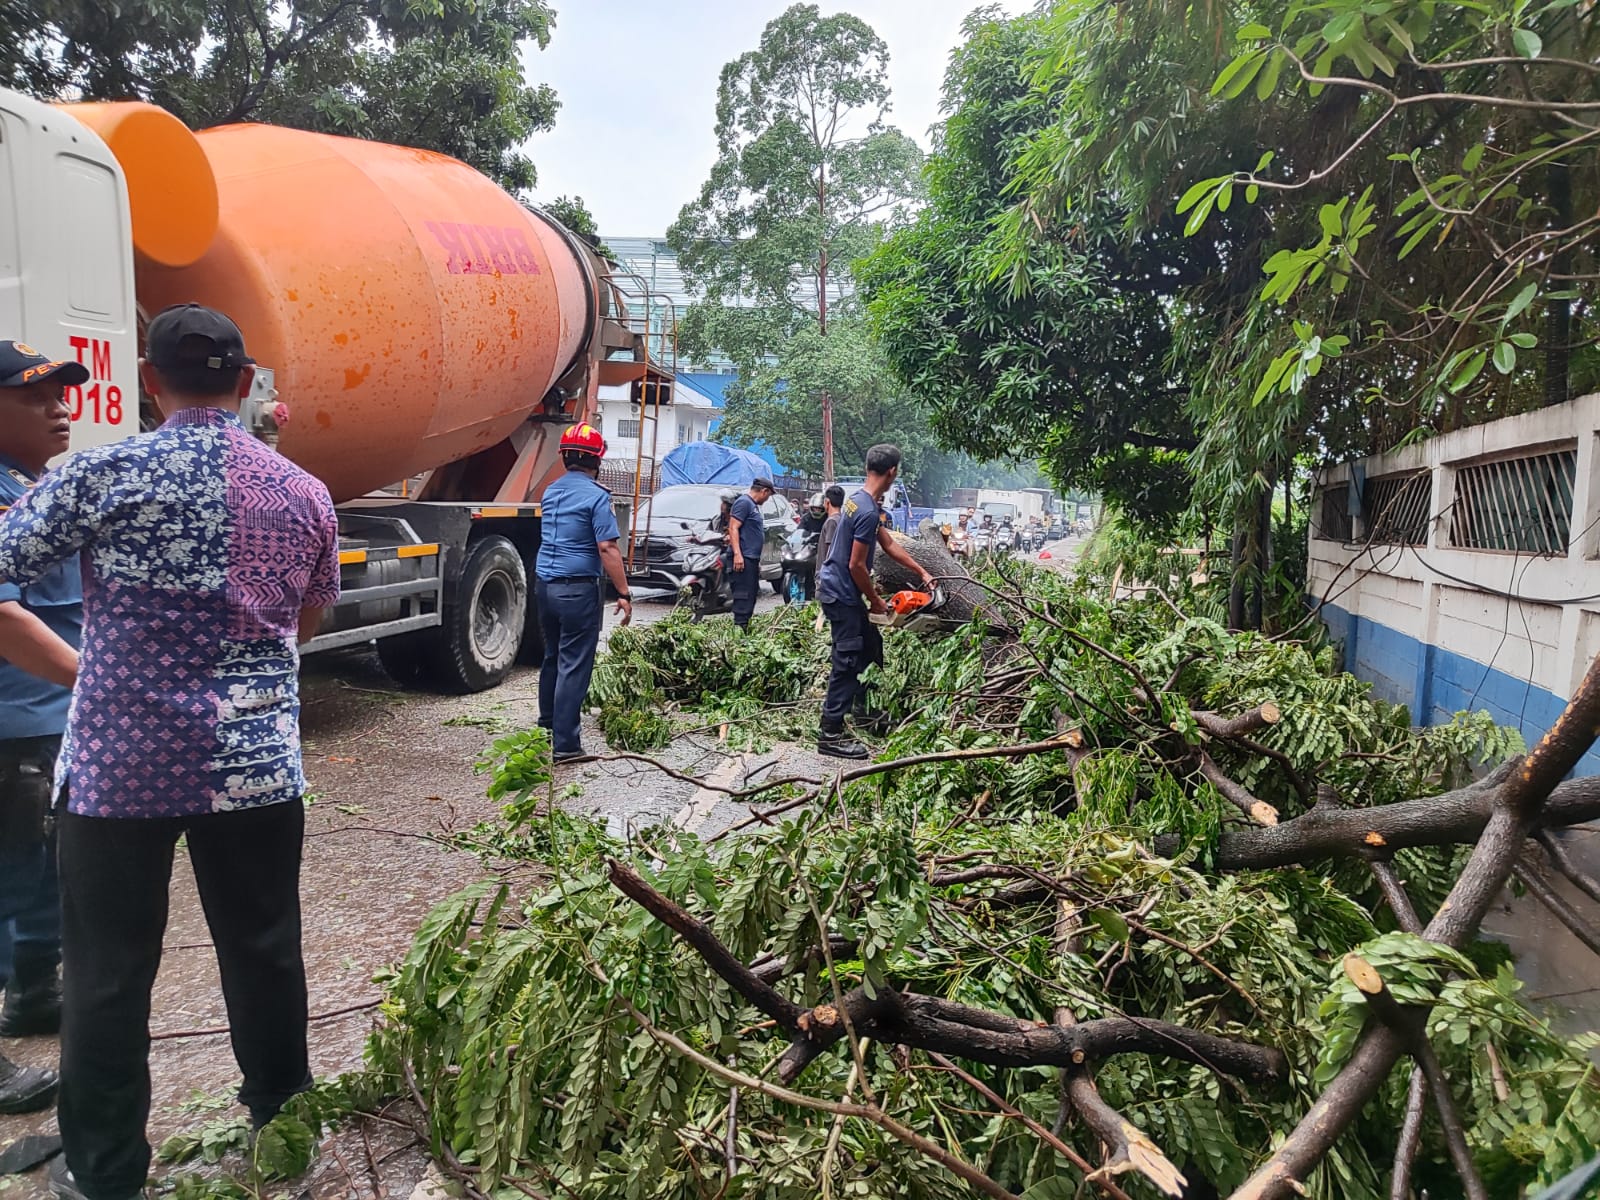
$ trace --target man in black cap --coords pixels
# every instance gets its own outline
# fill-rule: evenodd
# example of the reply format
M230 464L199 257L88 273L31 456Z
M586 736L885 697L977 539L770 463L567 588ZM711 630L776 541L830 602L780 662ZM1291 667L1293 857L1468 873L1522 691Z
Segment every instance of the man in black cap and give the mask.
M259 1128L309 1084L306 993L298 886L304 821L296 643L310 637L338 595L337 520L325 486L249 434L237 415L254 370L238 326L222 314L194 304L159 312L147 329L141 381L166 419L160 430L76 454L42 480L0 520L0 581L32 586L58 563L84 555L95 583L86 598L82 660L57 773L64 962L60 1123L66 1161L52 1170L51 1191L70 1200L129 1200L142 1191L151 1157L145 1131L151 1097L148 1067L150 993L161 957L175 844L182 836L216 950L233 1046L243 1077L240 1099Z
M730 579L733 617L736 626L742 629L747 627L753 613L760 584L759 566L765 538L764 519L761 508L775 491L772 482L764 478L756 478L747 493L735 499L729 514L728 533L733 569Z
M0 1011L0 1038L55 1034L59 1026L60 902L57 888L54 839L49 829L50 790L76 672L82 617L81 577L76 557L67 559L26 586L0 581L0 983L7 989L4 1009ZM68 450L71 426L65 388L86 382L90 372L76 361L51 359L22 342L0 340L0 513L23 498L45 473L48 461ZM57 1090L54 1072L20 1068L0 1055L0 1114L30 1111L49 1106Z

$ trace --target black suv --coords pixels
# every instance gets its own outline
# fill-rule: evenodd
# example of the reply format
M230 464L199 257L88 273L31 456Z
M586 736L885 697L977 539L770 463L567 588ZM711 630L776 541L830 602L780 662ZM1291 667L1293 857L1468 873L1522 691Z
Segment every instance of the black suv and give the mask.
M665 488L641 503L638 522L639 549L634 558L633 575L641 587L658 587L675 590L686 573L683 560L693 544L692 537L704 534L721 510L721 497L724 493L745 494L749 488L712 485L678 485ZM784 496L774 493L761 508L765 523L764 545L759 574L777 591L780 587L784 543L795 526L795 509Z

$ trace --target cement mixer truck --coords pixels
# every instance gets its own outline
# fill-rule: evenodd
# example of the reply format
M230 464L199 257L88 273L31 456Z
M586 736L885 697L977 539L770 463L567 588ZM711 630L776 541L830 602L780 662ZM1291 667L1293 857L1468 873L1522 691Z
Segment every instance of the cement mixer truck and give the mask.
M657 404L670 395L671 374L651 362L648 328L636 328L611 267L568 231L457 160L425 151L262 125L226 126L194 134L164 110L140 103L49 105L0 89L0 336L17 337L54 356L77 355L92 377L70 393L75 449L139 433L142 413L136 369L143 321L169 303L199 301L234 317L260 367L242 415L250 428L325 482L339 508L344 596L307 653L375 641L385 665L399 681L470 692L497 685L517 661L536 661L543 649L530 581L539 541L539 496L561 467L556 446L561 428L592 411L598 386L628 384Z

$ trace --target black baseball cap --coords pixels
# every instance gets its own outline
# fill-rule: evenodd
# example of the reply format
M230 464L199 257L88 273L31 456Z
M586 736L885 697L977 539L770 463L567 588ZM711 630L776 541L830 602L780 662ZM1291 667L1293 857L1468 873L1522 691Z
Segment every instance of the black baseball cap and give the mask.
M53 378L66 385L80 385L90 378L90 371L79 362L68 360L52 360L26 343L4 339L0 344L0 387L22 387Z
M254 364L254 360L246 354L242 332L229 317L213 309L194 303L170 306L158 313L148 325L145 337L145 360L155 367L171 369L187 368L234 369Z
M761 489L771 491L775 490L774 486L770 479L763 477L756 477L751 484L752 489Z

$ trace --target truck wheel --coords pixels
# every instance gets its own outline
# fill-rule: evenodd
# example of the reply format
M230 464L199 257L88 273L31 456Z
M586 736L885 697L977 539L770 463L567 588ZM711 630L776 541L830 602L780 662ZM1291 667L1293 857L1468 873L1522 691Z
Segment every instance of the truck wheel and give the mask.
M413 687L423 684L427 665L427 647L424 637L416 633L405 633L378 639L376 643L377 653L381 664L394 682L404 687Z
M433 643L430 672L436 685L445 690L462 693L484 691L499 684L513 668L523 636L528 602L528 581L522 558L512 543L502 536L486 536L470 544L461 576L446 596L442 624Z

